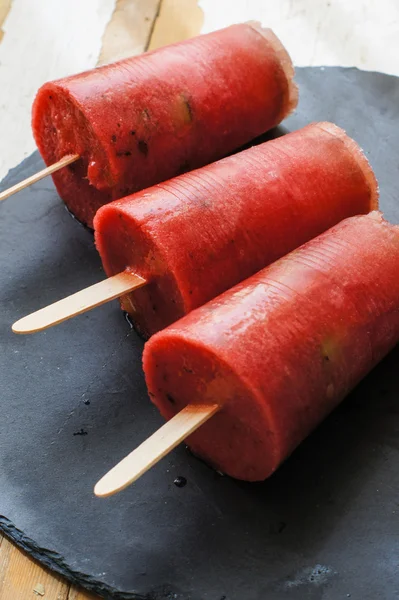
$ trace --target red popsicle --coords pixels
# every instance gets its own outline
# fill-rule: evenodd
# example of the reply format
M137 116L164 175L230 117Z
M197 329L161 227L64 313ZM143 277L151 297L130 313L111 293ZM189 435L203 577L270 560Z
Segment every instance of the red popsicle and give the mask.
M188 404L220 404L220 411L186 440L192 450L219 470L239 479L253 481L267 478L308 434L393 347L399 339L399 228L384 221L380 213L374 212L369 215L348 219L187 316L154 337L146 344L143 361L150 397L167 420Z
M79 154L81 159L53 175L58 192L76 217L91 226L96 210L103 204L220 158L281 122L297 105L297 89L292 80L294 72L289 55L270 29L262 29L256 22L237 25L77 75L45 84L39 91L33 106L32 127L37 146L47 165L69 154Z
M130 314L137 328L144 337L148 337L322 232L346 217L369 212L377 207L378 195L377 183L370 166L357 144L341 129L329 123L319 123L247 150L124 199L116 201L101 208L95 218L96 242L106 273L110 276L128 269L144 278L148 284L121 298L122 308Z

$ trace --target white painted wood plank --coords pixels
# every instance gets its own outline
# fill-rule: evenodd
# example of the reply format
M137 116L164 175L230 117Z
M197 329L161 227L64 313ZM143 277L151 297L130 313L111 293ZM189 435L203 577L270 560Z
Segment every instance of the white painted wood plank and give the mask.
M355 66L362 69L379 71L399 76L399 0L221 0L198 0L205 14L204 31L210 31L237 22L253 19L260 20L264 25L273 28L287 47L296 65L300 66L315 65L328 65Z
M114 9L115 0L23 0L13 0L12 6L3 27L4 33L0 48L0 179L12 168L35 149L30 126L30 113L32 101L39 86L46 81L94 67L100 52L103 33Z

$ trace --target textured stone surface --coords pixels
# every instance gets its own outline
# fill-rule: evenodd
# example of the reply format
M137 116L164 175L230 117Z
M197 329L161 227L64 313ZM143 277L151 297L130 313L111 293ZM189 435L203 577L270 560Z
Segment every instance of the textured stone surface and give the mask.
M353 600L392 600L398 596L399 401L398 350L391 354L298 450L272 478L261 484L244 484L219 476L180 447L126 491L105 501L93 497L93 484L109 468L162 423L146 396L141 370L142 343L129 328L115 302L35 336L20 337L11 334L10 324L25 314L103 277L91 233L77 224L65 210L48 179L0 204L0 336L1 350L0 373L0 528L40 561L86 587L117 599L175 600L333 600L349 597ZM298 128L313 120L329 119L344 127L364 148L380 180L382 208L389 219L399 223L397 184L399 177L399 80L390 76L336 68L297 70L301 94L299 109L276 133ZM3 188L36 171L42 163L36 153L9 174ZM179 476L187 478L187 484L179 489L173 482Z

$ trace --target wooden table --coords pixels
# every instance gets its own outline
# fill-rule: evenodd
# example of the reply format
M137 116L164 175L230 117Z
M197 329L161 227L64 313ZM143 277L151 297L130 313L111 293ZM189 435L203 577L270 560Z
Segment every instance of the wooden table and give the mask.
M207 29L226 25L232 19L236 21L262 17L264 23L270 24L285 40L297 64L335 64L356 65L361 68L377 68L383 71L399 74L398 63L394 62L399 44L399 30L391 30L399 24L399 15L394 0L381 0L376 6L374 0L354 0L350 3L351 13L345 12L345 19L341 19L342 13L349 6L345 0L326 0L316 4L311 0L283 1L266 3L262 0L243 2L239 0L202 0L201 4L205 7L207 19L205 23ZM114 13L102 36L102 47L97 63L101 64L196 35L202 29L203 15L195 0L117 0ZM45 598L43 600L93 600L94 596L75 588L58 576L51 573L29 558L8 540L0 535L0 600L24 600ZM2 24L13 2L22 0L0 0L0 44L2 39ZM370 45L384 39L384 34L388 29L392 35L386 52L381 45L379 56ZM364 25L359 39L359 24L364 16ZM343 29L344 26L354 32L348 37ZM340 56L341 49L345 47L345 57ZM362 51L362 37L367 41ZM386 20L378 22L378 17ZM18 163L23 156L13 162ZM39 0L43 3L52 0ZM329 35L321 33L324 29ZM378 11L376 15L369 11Z

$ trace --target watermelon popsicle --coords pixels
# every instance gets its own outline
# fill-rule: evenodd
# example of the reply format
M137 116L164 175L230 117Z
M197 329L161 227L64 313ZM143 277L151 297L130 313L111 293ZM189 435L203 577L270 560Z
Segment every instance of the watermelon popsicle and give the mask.
M168 420L188 405L219 405L219 412L186 440L191 449L217 469L236 478L251 481L262 480L270 476L295 448L376 364L392 349L399 339L399 228L384 221L380 213L374 212L368 215L350 218L248 279L151 338L144 350L143 362L150 398Z
M80 155L78 161L52 175L59 194L73 214L81 221L92 227L95 212L103 204L218 159L280 123L297 105L297 89L293 81L294 70L287 52L270 29L264 29L257 23L240 24L60 80L47 83L40 88L33 106L32 127L37 146L48 166L68 155Z
M95 239L108 279L19 320L13 327L15 333L31 333L44 329L114 298L121 297L122 308L129 313L136 328L144 337L148 337L346 217L369 212L377 207L378 199L377 183L370 166L357 144L341 129L329 123L319 123L250 149L103 207L98 212L95 219Z
M99 210L95 220L95 239L107 275L111 276L128 269L144 278L148 284L121 298L122 309L129 313L138 331L146 338L345 218L377 208L378 196L377 183L368 162L355 142L341 129L329 123L318 123L255 147L122 200L111 203Z

